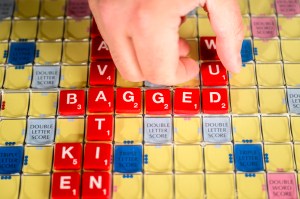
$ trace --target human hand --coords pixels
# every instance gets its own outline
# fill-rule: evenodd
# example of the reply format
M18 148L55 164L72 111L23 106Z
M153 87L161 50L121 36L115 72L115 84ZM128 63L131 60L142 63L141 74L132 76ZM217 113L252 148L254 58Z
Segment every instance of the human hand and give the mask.
M242 20L239 8L236 0L121 0L89 0L90 7L101 34L110 49L110 52L116 66L123 77L128 80L134 82L147 80L152 83L164 85L173 85L187 81L198 75L199 69L197 62L187 56L189 52L189 47L185 40L180 38L178 32L182 17L199 5L199 4L207 10L212 27L217 37L216 43L218 55L223 64L229 71L238 72L242 66L240 52L242 41L244 36Z

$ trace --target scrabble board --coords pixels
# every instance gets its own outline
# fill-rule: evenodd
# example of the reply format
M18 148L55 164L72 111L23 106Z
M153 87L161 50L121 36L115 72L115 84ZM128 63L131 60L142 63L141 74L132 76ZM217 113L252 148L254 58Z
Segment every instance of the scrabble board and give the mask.
M187 82L169 87L148 82L130 82L125 80L117 70L111 58L108 47L99 32L88 6L87 0L0 0L0 81L1 89L0 132L0 199L59 199L63 198L70 199L174 199L299 199L300 176L300 0L238 0L245 29L245 36L241 51L243 65L240 74L229 73L219 60L216 50L216 38L205 12L201 7L191 11L178 32L191 45L189 56L199 62L200 75Z

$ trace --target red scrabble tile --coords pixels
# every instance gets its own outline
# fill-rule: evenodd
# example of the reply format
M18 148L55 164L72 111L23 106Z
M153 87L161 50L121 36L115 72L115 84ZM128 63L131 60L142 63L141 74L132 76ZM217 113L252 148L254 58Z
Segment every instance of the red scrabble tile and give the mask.
M103 61L91 62L90 66L89 75L89 83L91 86L108 85L109 85L113 86L115 82L115 74L116 68L113 62L114 61L109 60L107 61Z
M225 68L222 64L221 62L205 62L203 63L202 63L200 68L201 74L202 84L205 86L224 86L228 84L228 81L227 72Z
M112 141L113 137L113 133L114 119L113 115L91 115L87 117L87 121L86 140L89 141Z
M217 54L216 47L216 37L200 37L199 45L200 47L200 59L203 60L219 60L219 58Z
M228 92L226 88L205 88L203 89L202 90L202 108L204 113L211 114L223 114L228 113L229 109L228 104Z
M169 89L149 89L145 91L145 104L146 114L160 115L161 114L171 114L172 107L171 102L171 93Z
M53 163L54 170L79 170L81 167L82 145L79 143L57 143L55 144L54 161L54 165Z
M88 112L93 113L112 113L114 110L114 88L112 87L98 87L96 88L90 88L88 91Z
M199 88L176 88L174 91L174 113L177 114L198 114L200 111L200 92Z
M85 145L84 158L84 164L83 166L85 170L109 170L111 166L112 146L111 144L105 143L86 143Z
M134 113L138 114L141 113L142 109L142 93L140 88L117 88L116 93L116 113Z
M82 182L82 199L110 199L111 197L111 174L107 172L85 172L83 173Z
M59 172L57 173L53 173L52 176L52 186L51 190L52 190L51 194L51 198L54 199L79 199L80 197L80 174L76 172Z
M92 20L91 31L90 29L91 38L100 37L101 37L101 35L98 28L94 18Z
M108 60L112 59L111 56L108 46L105 42L101 37L96 37L92 39L91 46L91 59L92 61L101 60Z
M85 111L85 91L83 90L62 90L60 91L59 102L59 111L58 109L59 114L64 116L71 115L84 115Z

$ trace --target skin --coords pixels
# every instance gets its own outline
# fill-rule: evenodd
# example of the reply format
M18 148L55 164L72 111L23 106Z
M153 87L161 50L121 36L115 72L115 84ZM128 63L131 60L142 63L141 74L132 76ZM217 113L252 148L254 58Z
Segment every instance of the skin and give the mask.
M230 71L236 73L240 71L242 63L241 62L240 51L242 42L244 35L242 20L238 4L236 0L121 0L89 0L89 4L94 17L102 36L109 47L111 54L116 66L123 77L128 80L134 82L147 80L152 83L166 85L173 85L187 81L193 78L199 74L199 66L197 62L186 56L189 52L189 47L185 40L179 37L178 30L184 16L196 7L201 6L207 10L212 27L217 37L217 53L223 64Z

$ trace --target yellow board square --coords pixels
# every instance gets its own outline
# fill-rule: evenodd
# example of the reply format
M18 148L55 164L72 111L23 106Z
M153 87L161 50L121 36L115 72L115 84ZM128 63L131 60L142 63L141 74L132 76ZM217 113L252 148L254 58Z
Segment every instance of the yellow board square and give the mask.
M230 174L206 174L206 195L208 199L234 199L235 197L235 189L234 174L228 173Z
M266 163L266 170L269 171L278 171L283 172L292 171L295 169L294 166L294 161L293 156L292 145L290 144L279 144L277 145L265 144L264 147L265 154L268 154L269 163Z
M251 114L258 113L258 108L257 93L256 89L230 89L230 93L231 103L232 113L237 114Z
M171 145L154 145L156 146L150 145L145 145L144 148L144 155L148 156L148 163L146 163L144 164L144 168L145 172L171 172L173 168L173 149Z
M120 71L117 71L116 86L121 87L141 87L143 86L143 82L131 82L127 80L124 79L119 72Z
M68 64L86 64L88 60L89 56L89 43L87 42L64 42L63 51L63 55L62 62Z
M287 86L300 86L300 64L286 63L284 65L284 69L285 79Z
M238 117L234 116L233 118L232 116L233 135L235 143L236 142L243 142L243 140L251 140L254 142L261 142L260 123L260 121L259 117Z
M40 0L16 0L15 7L14 17L21 18L28 18L37 17L39 13Z
M60 42L40 42L36 43L36 48L39 53L39 56L36 56L35 61L36 63L41 64L45 64L49 65L50 64L54 64L59 63L61 59L61 55L62 43Z
M257 1L255 0L249 0L250 9L250 13L253 15L270 15L275 14L275 10L274 1L272 0Z
M15 142L17 146L18 145L22 145L24 141L25 135L26 123L26 119L7 120L6 119L0 121L0 143L1 145L5 145L5 142Z
M248 0L238 0L239 5L240 9L242 15L246 15L250 13L249 12Z
M207 145L204 147L205 167L206 171L213 172L226 172L233 171L234 167L233 163L230 163L229 160L229 154L232 154L233 152L232 145Z
M196 78L193 78L190 80L186 82L184 82L173 86L180 87L198 87L200 85L200 81L199 77L194 77Z
M204 199L204 175L202 174L179 174L175 175L175 194L177 199L185 199L189 198L200 199Z
M177 143L197 143L201 141L202 141L202 137L201 120L200 118L192 118L194 117L188 118L174 117L174 141Z
M244 27L244 36L245 38L250 37L251 37L251 30L250 21L250 17L246 16L245 15L242 19Z
M1 198L14 199L18 199L19 197L20 178L20 176L18 175L11 175L11 179L9 180L0 179L0 194Z
M186 40L189 45L190 49L190 51L188 55L188 57L189 57L195 60L196 61L200 60L199 59L199 54L198 45L199 47L198 39L196 38L192 39L188 39ZM199 82L198 85L200 85Z
M0 41L5 41L9 39L11 28L11 21L9 20L1 20L0 23Z
M32 67L31 65L27 65L22 69L16 69L16 67L12 66L7 66L6 71L5 79L4 84L4 88L9 89L25 89L30 87L31 80L32 74Z
M293 18L287 17L278 17L278 24L280 28L279 29L280 36L286 38L299 38L300 36L300 17L291 17Z
M1 116L4 117L23 117L27 115L29 98L29 93L25 92L20 92L16 93L12 92L4 92L2 95L2 106L4 101L5 105L5 109L1 109Z
M259 95L260 107L261 113L286 113L287 111L285 97L285 90L283 89L261 89L263 88L259 89Z
M174 146L174 156L175 162L174 160L175 171L178 172L199 172L203 171L204 167L203 162L203 153L202 146L200 145L178 145Z
M282 86L284 85L283 72L282 65L279 63L265 64L261 63L257 63L256 66L257 77L258 85L261 86L270 86L270 87L274 86L274 87L278 86Z
M282 116L284 117L269 117L265 116L261 118L262 124L262 129L264 140L264 141L269 142L290 142L291 140L289 128L289 121L288 117Z
M143 139L143 118L139 117L133 118L117 118L116 116L115 121L115 130L114 141L118 143L123 143L126 139L126 141L131 140L129 141L134 141L134 143L142 143Z
M86 65L68 66L63 65L62 67L61 65L61 72L60 87L65 88L82 88L86 87L87 83L87 78L88 66Z
M68 142L66 143L75 142L81 142L83 141L84 131L84 118L57 118L57 126L56 133L55 142L61 143Z
M199 17L198 20L198 33L200 37L203 36L216 36L215 32L213 30L210 22L208 17Z
M4 42L6 43L0 43L0 56L1 54L0 59L0 64L4 64L6 61L6 56L4 56L5 52L8 52L8 43Z
M292 116L291 119L291 129L293 134L293 138L294 142L300 142L300 117L294 116Z
M0 87L2 87L4 79L5 71L5 67L0 65Z
M63 35L64 25L64 21L62 20L40 20L39 24L39 28L37 38L40 40L48 41L61 40Z
M118 199L120 198L125 199L142 198L142 192L143 188L142 175L140 174L133 174L133 177L131 178L124 178L123 175L118 174L114 174L113 179L113 184L114 190L113 195L113 199Z
M63 17L65 12L65 6L66 0L54 0L56 1L50 0L42 0L40 14L41 17L50 18L52 18Z
M166 174L162 175L144 175L144 199L173 199L174 195L173 184L173 176L171 175Z
M257 49L257 53L255 56L256 61L269 62L280 61L281 59L280 43L278 39L264 40L258 39L254 39L254 49Z
M241 73L236 74L230 73L229 77L229 81L231 86L241 87L256 86L255 70L254 63L246 63L245 66L243 66L240 72Z
M10 38L12 40L17 41L20 39L22 39L35 40L37 32L37 26L38 24L36 20L15 20L12 25L12 30Z
M296 144L295 142L294 146L295 156L298 173L300 170L300 143L298 143Z
M49 198L50 190L50 178L51 180L50 175L23 175L22 178L21 188L20 195L20 199L47 199Z
M264 173L255 173L255 177L251 177L245 176L245 173L240 173L236 174L237 187L237 191L238 197L240 199L267 199L267 192L262 188L266 186L266 177Z
M284 61L295 62L300 62L300 52L299 54L300 48L300 40L292 40L282 39L281 42L282 53L283 59Z
M198 34L197 29L197 18L195 17L187 17L184 23L180 26L179 31L179 33L180 37L185 38L192 38L197 37Z
M52 146L48 147L44 147L40 146L39 147L25 146L25 152L24 157L28 156L28 163L26 166L24 163L22 171L25 173L49 173L51 170L52 164L53 148Z
M44 117L55 116L56 112L57 102L57 92L32 92L30 96L30 103L28 116L38 117Z
M65 39L72 40L78 40L89 39L90 27L90 19L77 20L73 19L67 19L66 22L65 27L65 31L64 35Z
M202 16L200 17L204 16L207 16L208 15L206 11L201 7L200 6L197 8L197 12L198 16Z

